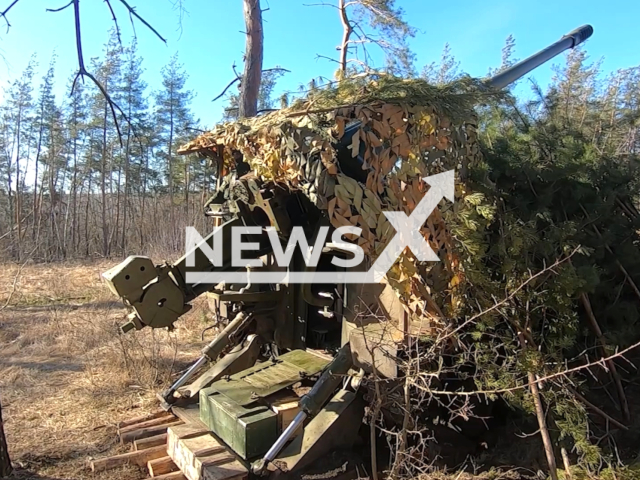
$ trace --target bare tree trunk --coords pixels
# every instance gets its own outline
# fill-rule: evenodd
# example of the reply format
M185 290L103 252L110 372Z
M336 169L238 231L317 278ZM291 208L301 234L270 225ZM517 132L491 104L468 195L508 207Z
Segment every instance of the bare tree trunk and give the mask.
M72 216L71 233L72 237L71 242L73 252L77 253L78 248L77 247L78 227L77 202L78 178L77 149L77 139L74 135L73 148L73 169L71 191Z
M263 51L263 37L262 12L260 4L260 0L243 0L246 29L246 38L245 65L240 96L239 107L239 117L252 117L256 115L258 110L258 99L262 75Z
M116 186L116 212L115 225L112 229L109 244L110 242L110 252L112 249L111 245L114 241L117 248L118 240L117 236L120 222L121 200L121 185L122 169L119 165ZM111 158L113 159L113 152L112 150ZM111 192L111 196L113 199L113 192ZM114 239L114 235L116 236L115 241ZM125 207L126 210L126 204Z
M174 194L173 171L173 154L174 120L174 114L173 110L174 106L173 97L173 90L171 90L170 125L170 129L168 147L168 161L169 179L168 179L170 198L170 206L169 215L172 235L176 230L175 223L176 225L174 209Z
M2 416L2 408L0 404L0 478L8 477L12 473L12 468L8 451L8 448L5 436L4 431Z
M129 181L130 177L130 158L129 160L130 131L128 131L127 136L127 142L125 150L124 179L124 197L123 201L124 207L123 211L122 226L121 247L123 256L127 256L127 210L129 206L129 193L130 185ZM130 130L130 126L127 128Z
M533 398L536 414L538 422L549 469L549 474L552 480L558 480L556 459L554 453L552 441L546 423L545 414L540 393L535 375L533 372L528 372L528 378L530 390ZM523 334L519 332L518 337L523 350L527 350L527 344Z
M87 194L87 198L85 208L84 228L85 244L85 256L88 257L90 256L90 250L89 227L89 216L90 205L92 194L91 190L92 184L92 177L91 166L89 162L87 162L87 173L88 177ZM93 146L91 142L90 147L89 159L91 159L93 154Z
M189 198L190 178L189 161L185 159L185 210L186 220L188 223L189 219Z
M20 191L20 161L21 149L22 107L20 107L18 117L16 129L17 129L16 150L16 185L15 208L17 235L16 248L18 261L21 259L21 248L20 244L21 236L21 209L22 207Z
M104 104L103 123L102 142L101 175L101 183L102 215L102 244L103 256L107 257L109 253L109 230L107 220L107 198L106 191L107 147L107 129L108 107L106 99ZM105 88L107 88L107 83L105 80Z
M147 146L145 153L145 160L142 180L141 209L139 223L140 225L144 222L147 190L147 174L149 167L149 153L150 147ZM144 249L145 239L144 232L140 226L140 249Z
M42 143L44 132L44 106L42 106L41 111L41 117L39 129L38 141L35 162L34 184L33 201L33 208L34 212L33 223L33 235L36 236L36 225L39 217L38 198L38 179L40 158L42 147Z
M347 65L348 46L349 42L353 29L347 15L345 3L345 0L339 0L339 5L338 7L340 15L343 28L343 36L341 45L340 62L340 71L342 74L346 73Z

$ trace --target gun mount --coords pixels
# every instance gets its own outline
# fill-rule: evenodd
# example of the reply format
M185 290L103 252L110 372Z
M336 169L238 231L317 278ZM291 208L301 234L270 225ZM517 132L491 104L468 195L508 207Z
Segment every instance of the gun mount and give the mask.
M242 123L240 129L222 127L189 143L179 152L202 154L218 166L218 190L205 206L205 214L216 219L216 229L176 262L156 265L147 257L133 256L103 274L110 287L132 311L123 329L169 328L190 309L189 302L205 293L225 326L186 373L160 396L165 408L199 401L201 420L259 475L298 471L331 448L350 445L358 431L345 418L362 419L363 407L358 399L363 377L372 373L391 379L398 377L396 354L410 340L433 330L433 318L444 320L443 309L431 294L440 287L456 292L451 282L459 262L451 248L451 237L437 209L420 232L443 260L444 267L420 272L428 280L399 293L399 277L413 278L419 270L415 263L401 261L397 274L379 284L342 284L338 281L321 284L280 283L251 284L252 274L279 270L343 272L331 257L350 258L353 252L332 242L321 246L315 266L308 266L306 250L299 246L293 250L289 265L276 265L274 246L285 252L294 228L302 229L311 246L329 230L346 225L356 225L363 233L355 241L371 260L395 235L382 210L411 212L425 192L424 176L445 170L465 168L479 159L475 123L469 118L452 118L436 106L410 102L408 94L399 99L311 112L311 103L298 111L278 112ZM502 89L567 49L577 46L591 36L593 29L585 25L536 54L483 82L487 89ZM274 395L293 395L292 386L310 381L311 391L298 398L299 412L289 427L278 426L272 403ZM186 282L192 272L221 274L246 271L246 282ZM252 260L234 257L233 248L239 238L232 232L245 228L246 238L254 244ZM380 305L385 322L370 311L373 305ZM328 409L336 414L329 420L321 415ZM213 251L218 260L213 263L205 251ZM298 428L303 428L301 436L291 441Z

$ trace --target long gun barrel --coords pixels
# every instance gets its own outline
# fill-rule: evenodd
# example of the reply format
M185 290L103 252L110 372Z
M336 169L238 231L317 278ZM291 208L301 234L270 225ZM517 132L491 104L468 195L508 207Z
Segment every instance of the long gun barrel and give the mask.
M587 40L593 33L593 28L589 25L584 25L572 31L553 44L524 60L512 66L500 73L492 77L486 82L488 86L497 89L501 89L514 82L534 69L568 49L573 48Z

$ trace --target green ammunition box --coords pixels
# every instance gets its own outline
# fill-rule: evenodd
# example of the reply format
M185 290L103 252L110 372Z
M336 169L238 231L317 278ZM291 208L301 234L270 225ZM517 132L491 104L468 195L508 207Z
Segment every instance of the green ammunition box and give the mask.
M278 359L266 361L215 382L208 388L200 391L200 417L203 423L243 459L249 460L265 454L280 435L277 414L269 408L269 398L288 388L305 377L317 374L328 364L328 360L303 350L294 350L281 355Z
M208 388L200 391L200 417L204 424L242 458L249 460L265 454L277 439L279 434L278 430L277 415L266 406L257 404L242 406L214 389Z

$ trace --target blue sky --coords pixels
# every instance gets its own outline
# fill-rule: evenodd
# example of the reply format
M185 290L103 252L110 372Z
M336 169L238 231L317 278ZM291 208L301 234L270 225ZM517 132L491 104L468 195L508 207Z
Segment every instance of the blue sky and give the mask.
M640 16L640 0L584 0L580 2L565 2L558 0L459 0L447 2L428 0L396 0L405 11L405 18L420 31L410 43L417 56L418 67L438 59L447 41L463 70L474 76L485 76L489 67L498 67L505 38L512 33L516 40L516 57L524 58L553 42L572 29L589 22L596 32L586 45L592 61L604 57L603 70L610 71L640 64L640 41L637 35L637 20ZM151 90L160 87L160 69L176 51L189 74L188 87L196 93L193 105L196 115L208 127L220 120L223 102L210 102L233 77L231 64L241 65L244 42L241 0L184 0L187 12L182 21L182 34L178 29L178 13L173 9L172 0L128 0L169 41L166 46L138 22L136 27L146 79ZM336 64L316 58L317 54L336 57L342 28L334 8L304 6L319 0L262 0L265 10L265 68L279 65L292 71L279 82L278 90L295 90L299 85L319 76L331 77ZM58 13L47 13L45 9L63 6L67 0L20 0L8 15L12 26L8 34L1 19L0 36L0 86L17 77L25 67L32 53L37 53L40 66L39 77L45 71L54 49L58 55L57 92L61 96L67 79L76 67L75 45L72 12L70 8ZM85 58L100 55L111 24L111 18L104 0L81 0ZM112 0L120 21L124 40L131 38L133 32L126 12L118 0ZM542 66L532 75L543 85L552 75L550 66ZM9 4L11 0L0 0L0 12Z

